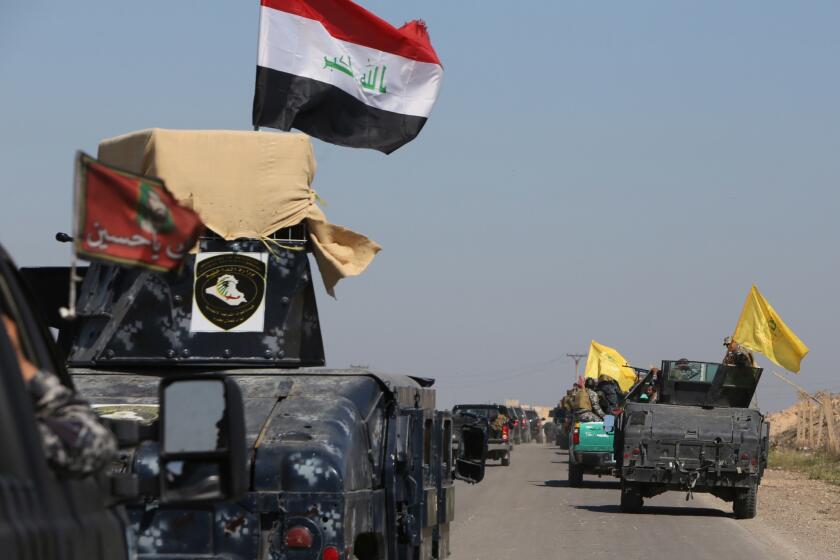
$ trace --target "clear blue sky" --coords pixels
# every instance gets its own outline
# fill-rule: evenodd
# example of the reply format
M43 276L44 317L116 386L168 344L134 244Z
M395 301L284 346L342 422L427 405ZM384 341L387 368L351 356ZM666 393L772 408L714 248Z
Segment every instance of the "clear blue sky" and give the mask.
M339 284L337 302L319 293L328 363L339 367L354 363L438 378L439 404L512 398L541 403L555 402L573 378L566 352L585 352L592 338L619 349L634 364L647 366L664 358L721 359L721 339L732 331L750 284L755 283L812 350L797 380L810 389L840 389L836 350L840 312L840 193L840 73L838 69L840 4L832 2L641 2L623 3L363 0L362 4L394 24L423 17L446 71L437 106L419 138L390 156L314 143L320 169L315 183L331 220L368 234L385 248L365 275ZM54 231L69 229L72 157L76 148L94 152L99 139L146 127L249 129L253 89L258 8L256 1L55 2L4 0L0 11L0 167L3 171L0 240L22 265L67 263L69 249L52 241ZM794 401L793 390L768 374L759 393L761 407L775 409Z

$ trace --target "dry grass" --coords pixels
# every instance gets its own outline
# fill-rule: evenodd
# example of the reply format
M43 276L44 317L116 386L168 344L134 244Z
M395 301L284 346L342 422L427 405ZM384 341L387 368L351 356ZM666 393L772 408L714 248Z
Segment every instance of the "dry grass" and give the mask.
M830 455L821 451L809 452L775 448L771 450L769 458L769 467L800 472L815 480L820 480L840 486L840 457Z

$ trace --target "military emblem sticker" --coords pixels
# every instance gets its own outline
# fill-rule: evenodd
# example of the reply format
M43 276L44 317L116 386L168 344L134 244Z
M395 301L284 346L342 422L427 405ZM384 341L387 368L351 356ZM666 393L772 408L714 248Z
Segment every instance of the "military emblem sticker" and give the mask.
M260 332L264 329L267 253L199 253L196 257L195 266L193 304L190 331L195 332Z

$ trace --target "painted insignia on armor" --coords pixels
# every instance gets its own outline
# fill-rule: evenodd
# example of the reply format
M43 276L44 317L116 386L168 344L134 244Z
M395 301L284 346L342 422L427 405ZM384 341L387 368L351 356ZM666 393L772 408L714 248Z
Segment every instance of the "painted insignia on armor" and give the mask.
M199 253L196 258L193 314L190 329L195 332L251 332L263 330L265 307L264 303L267 265L266 253Z

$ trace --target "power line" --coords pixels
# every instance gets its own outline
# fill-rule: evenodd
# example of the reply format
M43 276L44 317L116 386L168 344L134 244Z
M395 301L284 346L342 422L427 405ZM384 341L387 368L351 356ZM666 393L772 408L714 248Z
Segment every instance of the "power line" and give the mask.
M550 373L550 370L543 370L544 367L560 361L564 359L563 357L557 357L546 361L533 364L521 368L517 370L497 370L493 372L488 372L468 374L458 374L450 378L438 378L440 383L446 383L450 385L458 385L475 383L489 381L495 381L543 373Z

